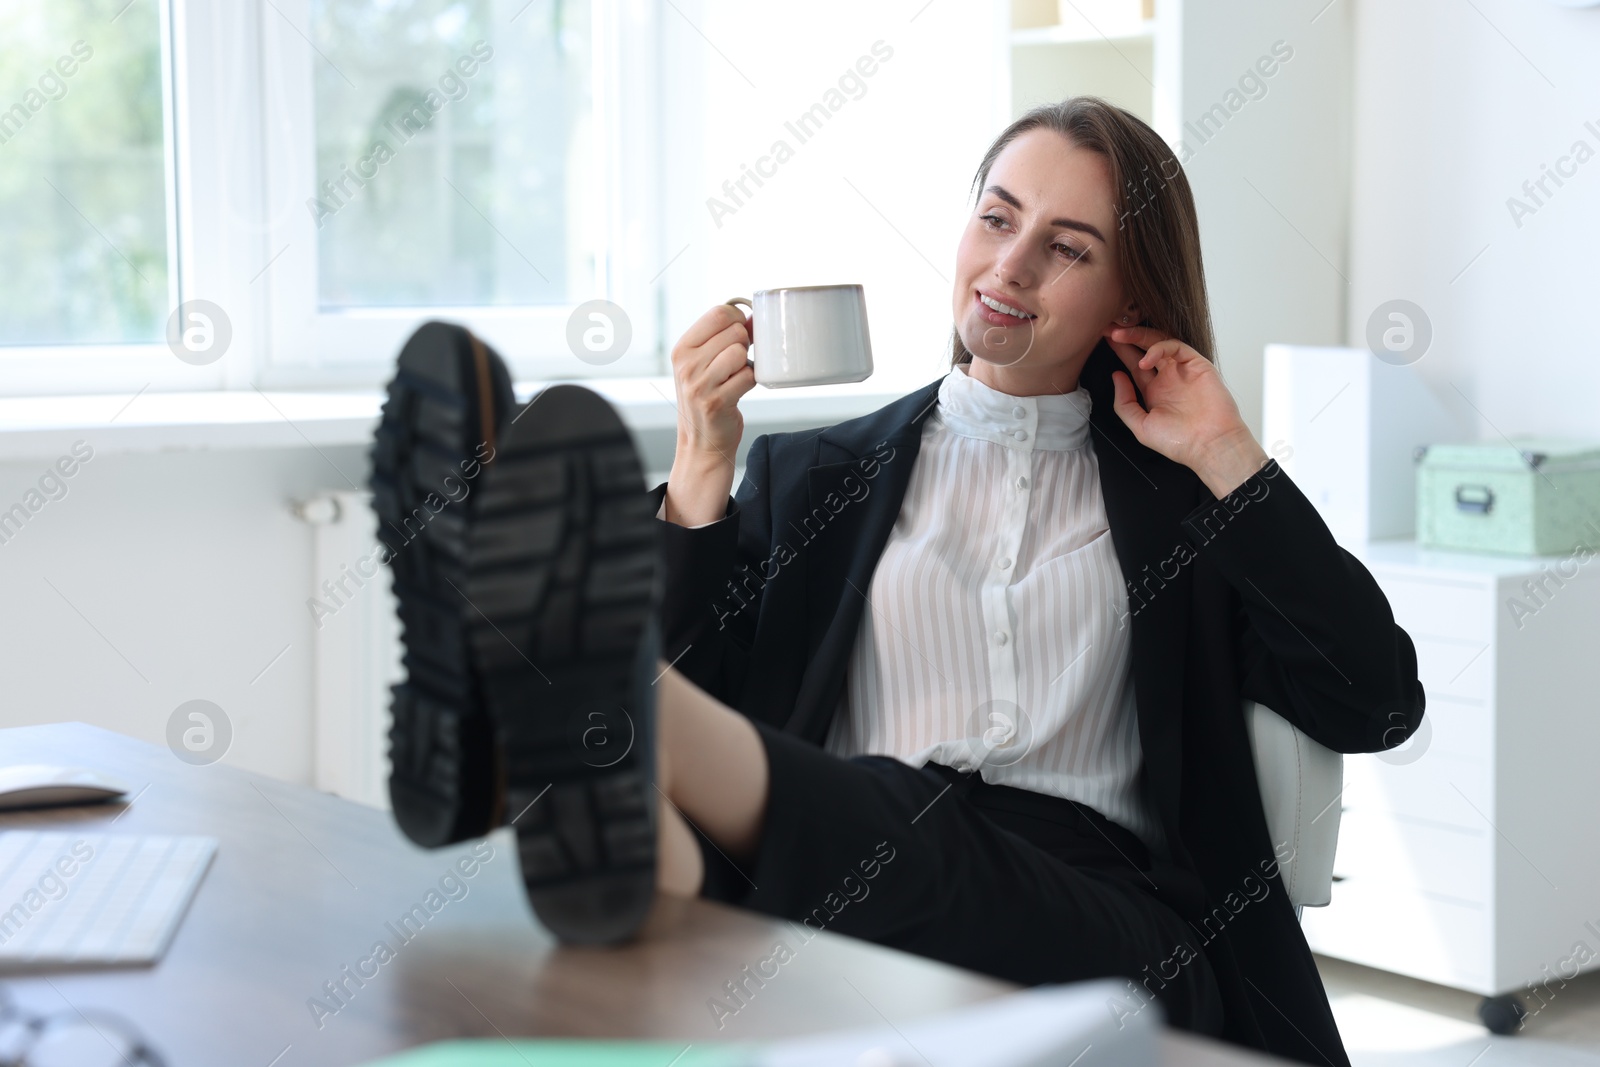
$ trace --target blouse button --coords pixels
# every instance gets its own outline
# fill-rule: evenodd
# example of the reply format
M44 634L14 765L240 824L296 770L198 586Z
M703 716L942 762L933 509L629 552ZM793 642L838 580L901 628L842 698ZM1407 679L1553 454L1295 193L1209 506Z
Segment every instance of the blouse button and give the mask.
M1017 441L1025 441L1028 437L1028 432L1023 429L1019 429L1014 432L1014 436Z
M1028 478L1025 476L1019 476L1016 482L1017 489L1025 489L1028 485Z
M996 644L1001 646L1005 645L1008 639L1008 634L1004 631L997 631L993 636Z
M1020 405L1013 408L1013 416L1018 419L1023 419L1026 415L1026 409Z
M1009 557L1003 557L997 561L997 567L1003 570L1010 567L1012 562Z

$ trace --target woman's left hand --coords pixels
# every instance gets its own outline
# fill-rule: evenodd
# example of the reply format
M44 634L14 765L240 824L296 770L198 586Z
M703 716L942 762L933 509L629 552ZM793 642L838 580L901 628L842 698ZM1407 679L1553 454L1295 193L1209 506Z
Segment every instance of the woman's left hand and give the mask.
M1108 329L1104 335L1128 370L1113 372L1114 410L1142 444L1194 471L1219 500L1263 467L1269 458L1240 416L1236 404L1213 364L1188 344L1149 326ZM1135 382L1144 401L1143 407L1134 391Z

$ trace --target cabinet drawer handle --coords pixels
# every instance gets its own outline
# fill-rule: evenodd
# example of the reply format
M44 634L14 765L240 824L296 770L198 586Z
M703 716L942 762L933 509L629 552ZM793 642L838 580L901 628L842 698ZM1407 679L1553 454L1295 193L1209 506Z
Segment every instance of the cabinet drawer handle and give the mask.
M1485 485L1474 486L1466 485L1458 485L1455 491L1455 500L1458 511L1487 515L1491 511L1494 500L1494 494L1491 488Z

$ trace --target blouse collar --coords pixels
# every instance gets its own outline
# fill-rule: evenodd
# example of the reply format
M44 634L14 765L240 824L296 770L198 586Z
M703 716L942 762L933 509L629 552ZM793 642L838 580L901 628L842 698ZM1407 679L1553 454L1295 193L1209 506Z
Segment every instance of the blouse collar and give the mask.
M940 384L937 410L944 424L957 435L986 440L1020 451L1045 450L1069 450L1083 447L1089 440L1091 396L1080 384L1072 393L1017 397L999 391L968 375L968 364L955 364Z

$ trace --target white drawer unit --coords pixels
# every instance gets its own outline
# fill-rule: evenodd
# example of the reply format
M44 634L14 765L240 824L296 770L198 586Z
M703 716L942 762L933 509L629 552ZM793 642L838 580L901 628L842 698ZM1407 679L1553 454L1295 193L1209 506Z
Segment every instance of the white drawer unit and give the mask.
M1411 542L1376 542L1356 551L1386 593L1397 621L1414 641L1428 706L1424 726L1404 747L1387 753L1346 755L1341 827L1331 904L1303 911L1302 927L1316 952L1483 994L1504 1011L1537 1010L1580 970L1600 969L1600 831L1595 784L1600 778L1600 557L1501 557L1420 549Z

